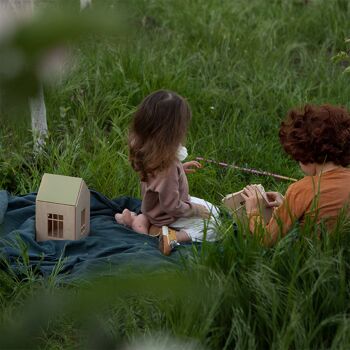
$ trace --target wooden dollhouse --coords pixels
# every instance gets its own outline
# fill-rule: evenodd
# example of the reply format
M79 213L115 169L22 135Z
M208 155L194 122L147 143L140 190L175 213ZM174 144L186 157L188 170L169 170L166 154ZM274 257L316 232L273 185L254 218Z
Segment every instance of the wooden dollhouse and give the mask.
M88 235L90 228L90 193L83 179L79 178L45 173L42 179L36 199L36 241L53 240L77 240Z

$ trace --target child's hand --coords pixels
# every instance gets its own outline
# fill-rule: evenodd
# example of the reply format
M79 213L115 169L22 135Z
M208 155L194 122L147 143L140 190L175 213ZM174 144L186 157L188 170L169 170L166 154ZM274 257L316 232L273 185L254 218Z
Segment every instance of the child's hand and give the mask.
M242 193L241 194L245 202L246 211L248 215L254 213L259 212L261 206L263 202L263 198L260 192L256 186L254 185L249 185L244 188Z
M196 171L197 170L192 168L202 168L202 165L197 161L189 161L191 162L187 162L183 163L183 167L186 174L195 173Z
M283 203L284 199L283 195L281 193L277 192L266 192L267 197L269 201L268 203L269 207L278 207Z
M210 213L207 207L199 204L192 204L194 208L195 216L198 216L204 219L208 219L210 217Z

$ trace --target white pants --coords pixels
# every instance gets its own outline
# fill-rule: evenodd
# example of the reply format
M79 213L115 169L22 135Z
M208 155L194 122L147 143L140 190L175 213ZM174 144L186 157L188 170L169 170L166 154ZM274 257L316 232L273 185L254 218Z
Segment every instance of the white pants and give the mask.
M211 203L199 198L191 197L190 199L192 203L199 204L207 207L211 215L209 219L203 219L198 217L179 218L173 223L168 226L177 230L182 230L186 232L193 241L203 241L204 239L208 241L216 241L217 232L216 228L219 220L219 212L217 208Z

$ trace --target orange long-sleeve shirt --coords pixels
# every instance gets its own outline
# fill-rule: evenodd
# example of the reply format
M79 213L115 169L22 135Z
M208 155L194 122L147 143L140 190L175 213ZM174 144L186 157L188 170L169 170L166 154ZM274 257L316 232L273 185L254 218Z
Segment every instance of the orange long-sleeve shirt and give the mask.
M279 235L285 236L293 224L297 220L303 225L307 216L315 218L317 223L319 223L324 220L329 228L335 222L340 211L350 200L350 169L341 167L323 173L319 176L307 176L293 184L287 189L283 203L279 207L274 210L272 218L265 227L266 231L265 245L273 245L277 239ZM249 220L250 229L253 233L257 224L261 224L262 220L259 215L252 215Z

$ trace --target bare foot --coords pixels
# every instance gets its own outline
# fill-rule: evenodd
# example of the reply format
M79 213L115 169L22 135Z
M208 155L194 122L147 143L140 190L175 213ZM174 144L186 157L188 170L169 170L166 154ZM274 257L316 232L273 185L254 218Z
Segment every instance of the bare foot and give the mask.
M136 215L137 214L127 209L124 209L122 213L123 214L116 214L115 217L116 221L120 224L124 225L131 228L135 231L139 233L146 234L148 234L150 224L146 216L142 214Z
M124 209L122 213L123 221L125 226L132 227L134 219L136 216L136 214L127 209Z
M116 214L115 215L115 219L118 224L124 225L123 216L122 214L118 213Z
M139 214L139 215L132 217L132 221L133 221L131 226L133 230L139 233L148 234L149 232L150 223L149 222L146 216L142 214Z
M130 227L132 226L133 219L134 218L132 217L137 215L135 213L128 210L129 209L124 209L122 213L121 214L119 213L115 214L115 220L116 220L118 224L124 225Z

